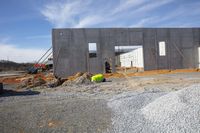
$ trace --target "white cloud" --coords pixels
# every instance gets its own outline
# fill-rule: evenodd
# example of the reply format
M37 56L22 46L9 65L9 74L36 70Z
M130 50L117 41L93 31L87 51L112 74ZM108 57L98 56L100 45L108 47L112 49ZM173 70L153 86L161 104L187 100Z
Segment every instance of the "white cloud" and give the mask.
M19 48L13 45L8 44L0 43L0 60L5 60L9 59L11 61L20 62L18 63L27 62L33 62L38 60L45 52L46 51L42 49L38 49L24 48Z

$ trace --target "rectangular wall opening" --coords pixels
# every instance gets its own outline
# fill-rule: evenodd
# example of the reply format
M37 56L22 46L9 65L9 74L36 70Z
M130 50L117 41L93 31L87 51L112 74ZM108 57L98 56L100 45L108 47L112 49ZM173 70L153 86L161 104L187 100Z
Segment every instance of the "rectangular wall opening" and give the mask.
M88 43L89 53L89 58L93 58L97 57L97 44L95 43Z
M198 66L196 67L200 68L200 47L198 47Z
M115 46L115 61L116 71L119 72L139 72L144 71L144 67L143 52L143 47L140 45L136 46Z
M166 56L166 46L165 41L161 41L160 43L159 41L159 56Z

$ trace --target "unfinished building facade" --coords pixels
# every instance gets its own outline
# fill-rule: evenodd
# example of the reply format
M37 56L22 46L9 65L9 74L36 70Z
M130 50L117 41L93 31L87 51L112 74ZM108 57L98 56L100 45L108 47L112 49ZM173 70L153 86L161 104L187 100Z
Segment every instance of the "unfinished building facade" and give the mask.
M78 72L105 73L105 62L109 62L112 72L116 72L117 61L116 57L127 52L133 51L139 47L142 47L142 56L137 56L143 58L142 61L144 70L173 69L194 68L199 68L199 62L200 32L200 28L67 28L63 29L53 29L52 32L53 56L54 74L59 77L64 77L72 75ZM131 59L129 64L134 64ZM118 61L118 65L120 65L120 61Z

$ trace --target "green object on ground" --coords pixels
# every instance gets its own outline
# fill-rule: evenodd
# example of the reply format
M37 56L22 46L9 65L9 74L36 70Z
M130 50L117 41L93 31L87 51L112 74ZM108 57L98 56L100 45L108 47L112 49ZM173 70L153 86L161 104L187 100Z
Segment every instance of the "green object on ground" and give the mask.
M92 75L91 81L94 82L101 82L105 79L104 78L102 74L97 74L93 76Z

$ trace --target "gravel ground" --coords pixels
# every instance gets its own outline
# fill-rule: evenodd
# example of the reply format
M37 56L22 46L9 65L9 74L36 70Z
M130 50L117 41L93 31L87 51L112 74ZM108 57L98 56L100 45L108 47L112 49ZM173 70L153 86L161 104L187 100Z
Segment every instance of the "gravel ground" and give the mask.
M173 74L130 78L124 79L111 79L112 82L108 82L97 84L73 86L61 87L50 89L35 88L31 91L18 92L12 91L13 92L7 91L8 94L0 95L0 130L2 133L37 132L50 132L95 133L129 133L140 132L145 133L164 132L172 132L176 133L189 132L195 133L200 132L200 123L199 119L200 105L200 73L188 73L186 74Z
M60 94L60 96L51 94L47 94L47 95L16 97L0 99L1 104L0 105L0 129L1 133L8 133L29 132L27 133L34 132L34 133L41 132L79 132L77 133L86 132L92 133L95 132L101 132L105 130L110 126L111 122L111 110L107 106L107 102L102 99L91 99L84 97L78 97L71 95L64 94Z

